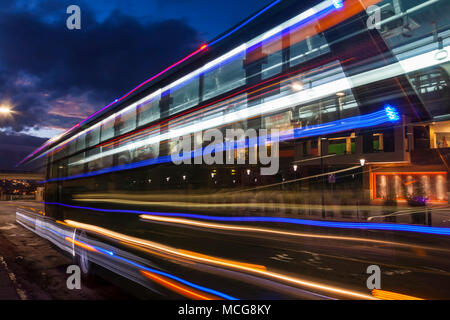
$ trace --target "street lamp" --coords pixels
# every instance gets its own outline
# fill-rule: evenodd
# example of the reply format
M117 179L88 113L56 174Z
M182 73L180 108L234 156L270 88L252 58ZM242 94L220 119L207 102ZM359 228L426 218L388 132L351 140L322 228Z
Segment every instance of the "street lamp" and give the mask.
M361 166L364 166L366 161L365 159L360 159L360 162Z
M5 115L9 115L13 112L12 111L9 107L5 106L0 106L0 114Z

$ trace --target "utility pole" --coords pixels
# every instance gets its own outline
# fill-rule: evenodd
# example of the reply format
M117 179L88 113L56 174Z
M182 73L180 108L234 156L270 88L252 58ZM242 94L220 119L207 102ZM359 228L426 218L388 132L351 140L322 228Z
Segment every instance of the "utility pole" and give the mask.
M321 175L322 180L321 189L321 193L322 211L322 218L325 219L325 207L324 194L325 182L323 158L323 144L322 142L324 138L320 137L320 153L321 165L321 169L322 177Z

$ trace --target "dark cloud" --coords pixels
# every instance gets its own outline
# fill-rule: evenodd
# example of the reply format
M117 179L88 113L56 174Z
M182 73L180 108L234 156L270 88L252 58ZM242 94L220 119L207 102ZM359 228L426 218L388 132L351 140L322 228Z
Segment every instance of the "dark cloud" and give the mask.
M0 132L35 132L43 128L66 129L123 94L169 65L195 50L206 40L241 20L271 0L228 1L224 2L200 0L174 0L170 1L152 0L116 0L0 0L0 104L8 103L14 107L13 117L0 117ZM82 10L82 30L71 31L66 28L67 8L71 4L79 5ZM22 151L15 153L14 161L24 154L24 150L32 151L36 144L15 134L14 139L24 143ZM2 154L10 144L11 135L1 134ZM14 160L2 160L10 163ZM2 162L0 168L7 164Z
M4 133L0 132L0 154L2 155L0 158L0 171L9 170L17 170L16 164L35 149L44 143L47 140L45 139L23 134L18 134ZM44 164L43 160L39 160L25 166L20 167L20 170L37 170L42 169L43 164Z
M201 42L196 31L184 21L175 19L155 22L141 23L132 18L117 11L112 12L108 19L98 23L90 11L85 9L82 13L82 29L78 31L70 31L65 26L65 15L60 19L49 23L46 18L29 11L0 11L0 71L0 99L10 99L16 113L13 121L3 120L2 126L9 126L18 131L37 124L43 125L58 126L64 121L67 128L76 119L91 113L159 71L165 66L197 48ZM69 106L68 119L64 119L61 105ZM61 5L64 12L66 7ZM46 3L55 5L50 1Z

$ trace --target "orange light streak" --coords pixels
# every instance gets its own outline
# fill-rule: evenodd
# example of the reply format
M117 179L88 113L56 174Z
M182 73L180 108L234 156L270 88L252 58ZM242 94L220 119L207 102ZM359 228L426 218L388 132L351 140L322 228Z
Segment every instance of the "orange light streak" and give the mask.
M143 275L153 281L173 291L191 299L198 300L223 300L216 297L214 299L208 295L199 293L193 290L182 284L177 284L174 282L165 279L161 276L154 274L144 270L139 270Z
M91 246L88 245L80 242L69 237L65 237L65 240L80 247L92 252L97 252L98 254L98 250L97 250Z
M326 285L319 283L306 280L260 269L246 266L241 263L237 264L233 262L224 262L223 259L203 256L198 254L193 255L181 250L146 240L125 235L96 226L69 220L65 220L70 226L91 231L119 240L131 242L136 245L140 245L144 247L148 247L166 252L176 256L201 262L233 268L286 282L319 290L358 299L376 299L373 296L357 292Z
M412 296L397 293L378 289L373 289L371 292L373 296L379 299L388 300L424 300L424 299Z

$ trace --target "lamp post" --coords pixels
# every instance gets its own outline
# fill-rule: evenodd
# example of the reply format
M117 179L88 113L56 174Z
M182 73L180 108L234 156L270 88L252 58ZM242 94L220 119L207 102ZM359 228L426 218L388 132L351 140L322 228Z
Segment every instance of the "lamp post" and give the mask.
M323 145L322 141L326 139L327 138L320 137L320 150L321 168L322 178L321 189L321 193L322 211L322 218L325 219L325 208L324 193L325 183L324 172L323 155L324 157L323 149Z
M359 222L359 206L361 195L364 196L364 184L363 179L364 171L363 167L365 166L366 162L367 161L363 158L359 159L362 170L361 175L361 187L362 193L358 196L357 203L357 219Z

